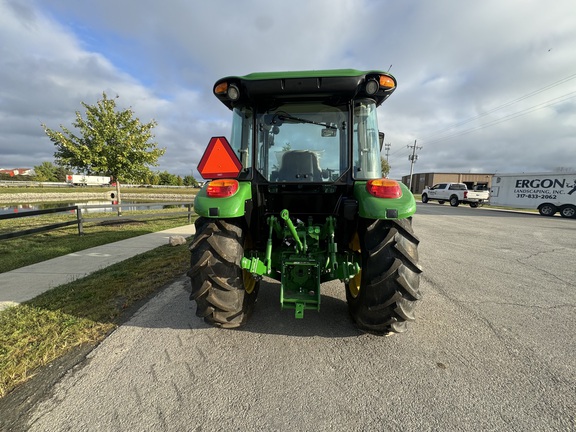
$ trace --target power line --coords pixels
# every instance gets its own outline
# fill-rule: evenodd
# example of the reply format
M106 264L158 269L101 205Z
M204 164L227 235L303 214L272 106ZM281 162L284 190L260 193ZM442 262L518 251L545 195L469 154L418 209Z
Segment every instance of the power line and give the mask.
M547 101L491 121L482 125L451 134L441 134L454 128L465 124L486 116L494 112L541 93L576 78L576 74L572 74L537 90L502 104L496 107L472 117L450 125L431 134L431 138L440 135L437 139L421 139L428 144L432 144L451 139L505 122L543 108L551 106L565 101L571 99L576 91L551 99ZM402 152L398 157L403 157L407 155L410 161L411 156L410 153L405 153L407 149L401 148L391 153L387 146L386 156L388 161L390 156L394 156ZM411 164L411 168L417 157L414 152L415 159ZM414 146L408 146L409 149Z
M399 153L400 152L406 152L406 149L402 147L395 151L390 154L392 156L393 156ZM404 155L405 154L401 155L404 156ZM406 154L408 154L407 152Z
M535 111L557 104L576 97L576 91L574 91L561 96L557 97L525 109L494 120L479 126L451 134L439 137L425 142L428 144L432 144L457 137L473 132L493 126L500 123L514 119Z
M454 128L465 124L486 116L494 112L512 105L516 103L548 90L576 78L576 74L573 74L537 90L515 99L507 102L489 110L481 113L477 115L456 123L449 125L442 129L432 133L432 138Z

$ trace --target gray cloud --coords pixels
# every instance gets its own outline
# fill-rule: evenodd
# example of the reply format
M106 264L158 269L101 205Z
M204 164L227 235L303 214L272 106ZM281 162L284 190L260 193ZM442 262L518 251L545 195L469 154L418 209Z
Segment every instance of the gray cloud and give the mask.
M570 0L552 2L513 0L504 3L493 0L472 3L447 0L424 2L297 0L287 3L247 0L241 7L224 0L207 2L169 1L120 2L105 0L88 3L69 0L17 1L0 0L0 167L29 167L51 159L54 149L39 125L70 125L82 102L95 103L102 94L119 95L118 105L132 108L142 121L157 120L156 141L167 150L159 168L184 175L194 170L211 135L229 135L230 113L210 94L214 80L227 75L240 75L256 71L335 68L388 69L399 79L397 92L379 110L381 125L391 145L392 178L409 173L408 148L415 140L422 147L415 170L497 172L553 170L558 167L576 168L576 154L572 149L576 132L576 98L556 101L576 90L576 79L559 82L574 74L576 33ZM506 104L559 81L556 86L511 104Z

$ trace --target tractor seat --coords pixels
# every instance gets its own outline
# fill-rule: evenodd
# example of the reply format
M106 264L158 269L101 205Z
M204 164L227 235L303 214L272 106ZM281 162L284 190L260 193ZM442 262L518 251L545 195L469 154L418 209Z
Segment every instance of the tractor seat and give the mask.
M322 175L317 156L314 152L307 150L292 150L284 153L278 173L277 181L300 182L322 182Z

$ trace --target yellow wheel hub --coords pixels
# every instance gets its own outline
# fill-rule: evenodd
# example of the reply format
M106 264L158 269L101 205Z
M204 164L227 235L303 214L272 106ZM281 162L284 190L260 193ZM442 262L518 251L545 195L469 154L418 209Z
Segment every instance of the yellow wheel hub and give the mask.
M359 295L360 291L361 283L361 276L362 272L361 271L349 280L348 287L349 291L353 298L355 298ZM355 252L359 252L361 251L360 247L360 243L358 233L356 233L352 239L349 244L349 248Z
M245 290L248 294L252 293L256 285L256 281L253 277L251 273L245 270L243 270L243 282Z
M361 275L361 271L349 280L348 287L349 291L353 298L357 298L360 292L361 282Z

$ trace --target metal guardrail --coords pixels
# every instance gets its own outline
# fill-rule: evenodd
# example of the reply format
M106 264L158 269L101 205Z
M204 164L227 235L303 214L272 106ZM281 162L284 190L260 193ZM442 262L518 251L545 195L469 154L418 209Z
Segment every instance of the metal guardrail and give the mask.
M132 204L109 204L73 206L64 207L41 210L34 210L17 213L0 215L0 220L3 220L34 216L53 213L58 213L76 211L76 220L62 222L10 233L0 234L0 240L19 237L31 234L48 231L67 226L74 225L78 225L78 234L83 236L84 232L83 227L84 223L99 222L110 220L118 220L127 207L133 208L142 207L148 207L151 205L157 205L166 206L170 205L187 206L187 211L173 212L164 212L157 217L182 215L187 214L188 224L192 221L193 203L179 202L150 202L152 203ZM119 213L117 216L83 218L82 211L97 208L111 208ZM148 214L142 214L140 215L130 215L129 219L156 219Z

